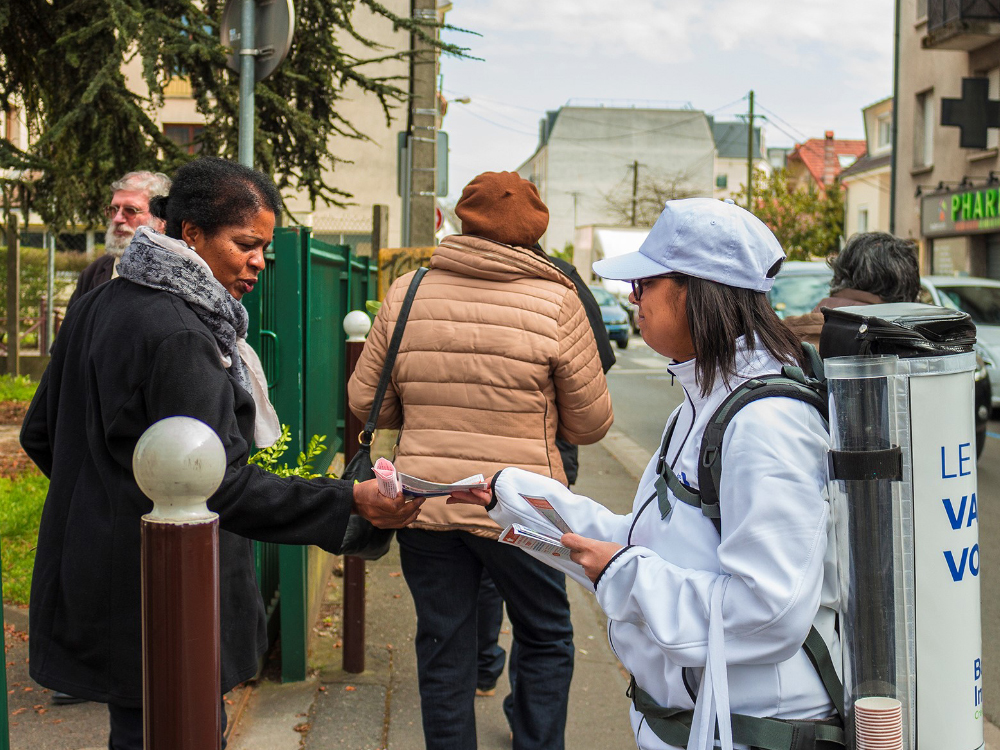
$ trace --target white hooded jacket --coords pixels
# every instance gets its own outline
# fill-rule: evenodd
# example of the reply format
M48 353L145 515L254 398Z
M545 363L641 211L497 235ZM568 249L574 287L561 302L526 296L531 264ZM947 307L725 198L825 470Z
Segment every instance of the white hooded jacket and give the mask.
M827 495L826 454L830 446L826 424L813 407L791 398L773 397L750 403L735 416L724 436L720 490L722 541L711 520L670 494L672 509L662 519L654 491L656 454L644 470L630 515L620 516L552 480L517 469L506 469L494 479L496 503L489 513L501 526L515 522L560 536L520 494L546 496L576 534L624 545L598 577L595 596L609 619L608 636L614 652L644 690L662 707L694 709L710 651L715 651L715 692L702 698L701 712L714 731L715 695L720 695L720 725L727 683L730 712L790 719L822 719L836 713L822 682L801 646L813 624L827 643L835 664L840 664L840 643L834 626L838 601L833 523ZM741 340L737 353L738 381L717 384L707 397L700 396L693 360L668 367L684 388L686 401L675 411L677 422L666 456L677 477L697 488L697 466L704 425L735 385L751 377L780 372L781 364L765 351L747 351ZM631 720L638 747L645 750L670 747L656 736L633 706ZM579 566L569 560L537 555L542 561L561 569L590 590L596 589ZM708 648L713 609L714 647Z

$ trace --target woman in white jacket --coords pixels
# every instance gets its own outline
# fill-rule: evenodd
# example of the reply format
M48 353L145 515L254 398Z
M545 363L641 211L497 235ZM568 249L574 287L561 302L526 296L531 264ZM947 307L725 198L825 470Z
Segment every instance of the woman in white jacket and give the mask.
M559 536L560 532L536 511L539 497L546 499L573 532L561 536L573 559L535 554L593 591L609 619L608 638L621 663L633 674L631 720L638 748L713 747L716 735L724 748L737 744L792 750L811 748L838 736L835 704L803 645L810 633L839 665L840 647L836 630L837 594L833 528L826 488L827 423L808 403L781 396L757 400L738 411L723 436L719 519L712 519L666 486L671 469L676 490L697 489L699 455L705 424L732 390L747 380L798 365L802 353L796 338L774 315L765 296L785 256L773 234L751 214L729 202L689 199L669 202L639 251L593 264L602 277L632 281L639 327L648 346L672 361L667 369L685 389L685 401L669 418L662 450L650 460L636 491L632 513L621 516L545 477L510 468L494 476L492 493L462 493L451 501L483 502L501 526L515 522ZM763 722L745 717L771 717L780 721Z

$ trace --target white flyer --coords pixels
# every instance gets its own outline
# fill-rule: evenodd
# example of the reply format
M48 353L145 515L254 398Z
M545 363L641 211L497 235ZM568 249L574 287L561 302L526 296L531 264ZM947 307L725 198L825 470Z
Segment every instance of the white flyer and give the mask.
M489 485L482 474L477 474L450 484L437 483L400 473L399 476L404 494L416 497L432 497L450 495L453 490L489 489Z
M530 529L514 522L502 532L498 541L528 550L559 558L570 559L571 550L561 544L560 540Z

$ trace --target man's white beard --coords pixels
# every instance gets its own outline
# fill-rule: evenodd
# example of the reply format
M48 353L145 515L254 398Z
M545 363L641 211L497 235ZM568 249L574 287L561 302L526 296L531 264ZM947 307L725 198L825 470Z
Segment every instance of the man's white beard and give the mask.
M119 259L132 241L134 234L134 230L126 224L117 224L113 222L106 231L105 240L105 251ZM115 233L116 228L120 228L129 232L127 236L121 237Z

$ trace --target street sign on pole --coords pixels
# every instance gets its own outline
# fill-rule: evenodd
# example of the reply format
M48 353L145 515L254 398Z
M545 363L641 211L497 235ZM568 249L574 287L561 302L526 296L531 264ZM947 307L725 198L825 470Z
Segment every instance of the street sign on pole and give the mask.
M231 49L227 61L228 67L240 73L239 129L239 163L253 167L254 84L272 74L286 57L290 48L294 29L294 8L292 0L227 0L220 31L223 45Z

